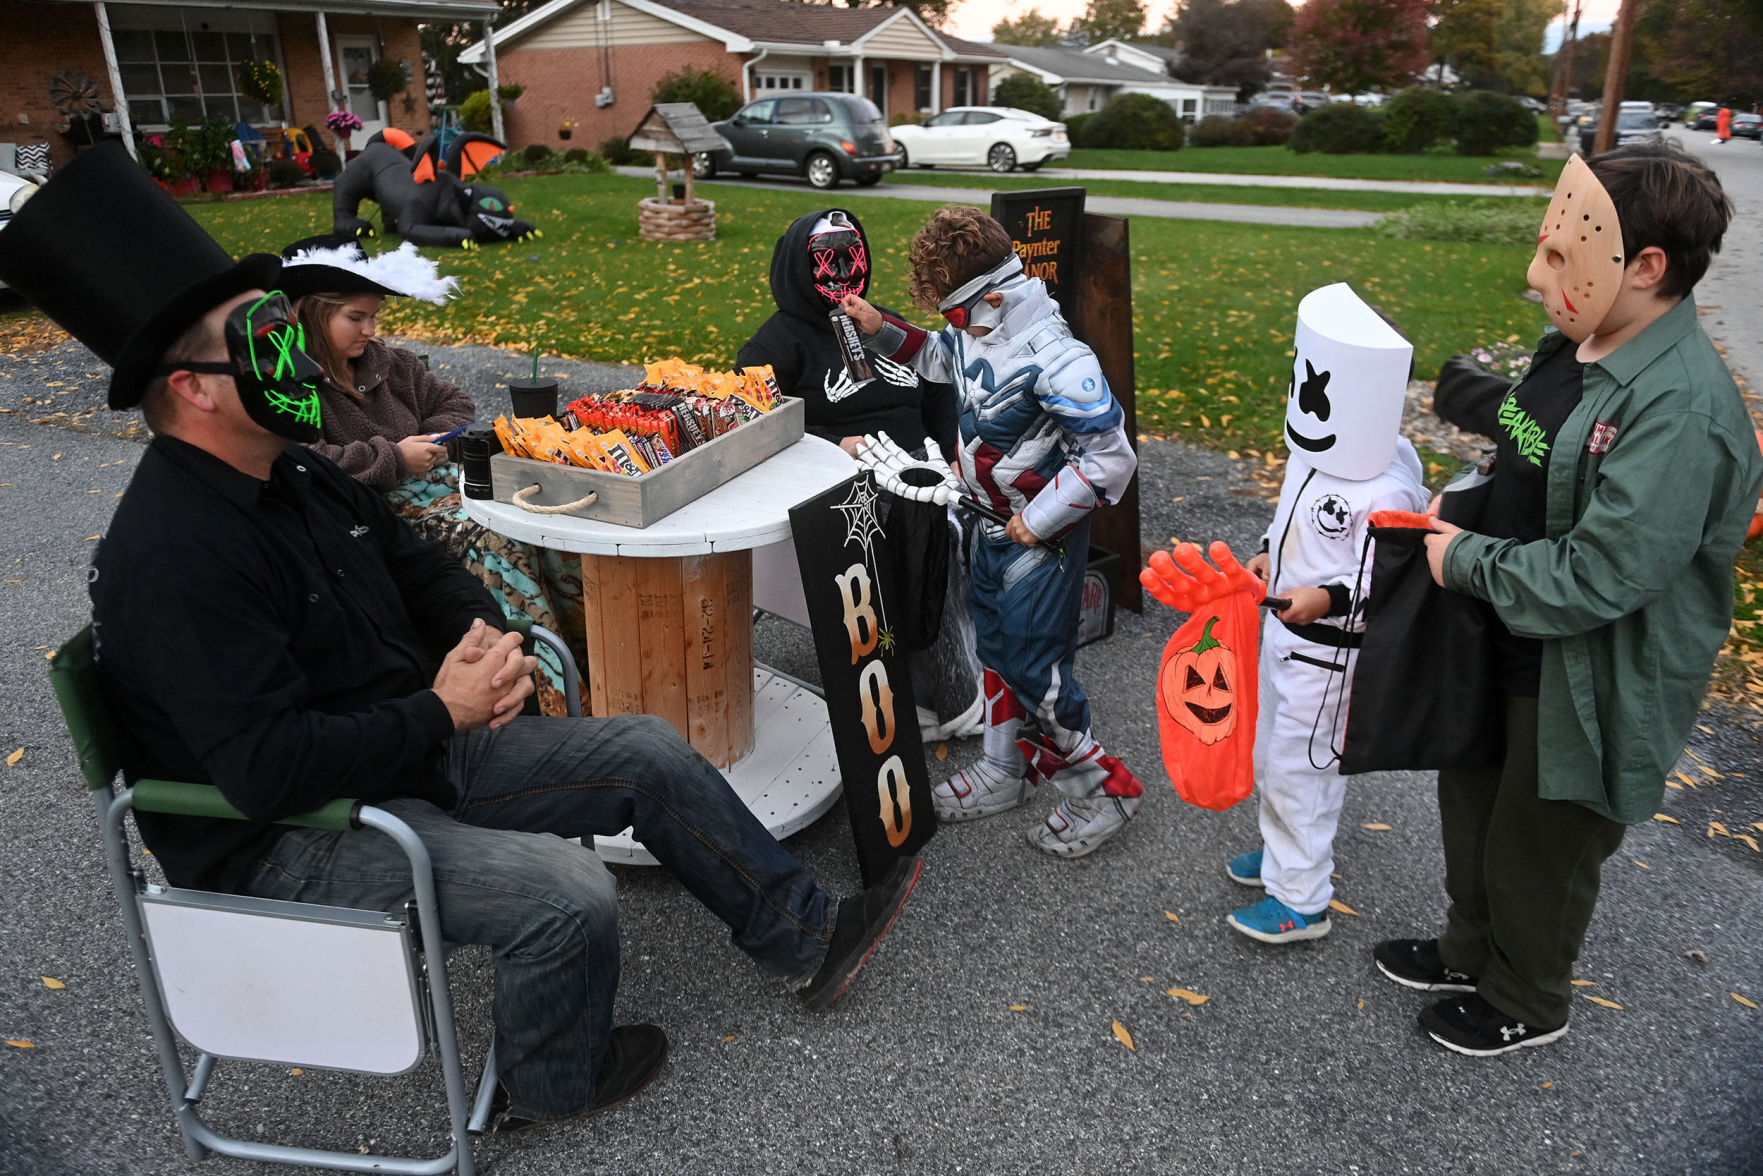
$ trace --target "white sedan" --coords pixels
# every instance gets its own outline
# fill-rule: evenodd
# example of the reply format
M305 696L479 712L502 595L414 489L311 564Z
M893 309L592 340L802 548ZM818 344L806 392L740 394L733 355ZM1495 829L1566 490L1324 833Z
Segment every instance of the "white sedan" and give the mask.
M1031 172L1045 163L1068 159L1070 146L1064 124L1020 109L1001 107L956 107L927 118L922 124L894 126L890 133L905 155L899 166L967 165L989 167L993 172L1006 173L1019 166Z

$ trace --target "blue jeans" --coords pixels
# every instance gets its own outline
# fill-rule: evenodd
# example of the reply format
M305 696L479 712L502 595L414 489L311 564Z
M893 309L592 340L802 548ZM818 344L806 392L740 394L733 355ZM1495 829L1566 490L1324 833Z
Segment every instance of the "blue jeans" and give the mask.
M432 856L443 934L448 943L487 945L494 953L496 982L493 1010L499 1071L514 1107L527 1117L552 1119L590 1105L608 1040L619 968L615 881L595 854L570 840L634 828L634 836L731 930L731 940L765 970L797 984L806 982L826 958L837 904L749 812L718 772L658 717L578 718L522 717L500 730L473 729L449 740L444 768L458 795L451 814L423 801L401 798L380 805L412 825ZM281 835L255 865L243 889L251 895L367 909L395 910L413 897L405 856L389 839L372 829L349 832L293 829Z

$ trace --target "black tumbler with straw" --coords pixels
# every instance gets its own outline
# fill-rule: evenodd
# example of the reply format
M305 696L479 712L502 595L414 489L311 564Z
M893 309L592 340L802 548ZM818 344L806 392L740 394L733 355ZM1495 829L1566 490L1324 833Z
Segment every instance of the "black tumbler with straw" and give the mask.
M518 419L551 418L555 419L558 415L558 381L554 378L541 378L538 373L538 352L535 348L532 361L532 375L530 379L511 379L509 385L513 417Z

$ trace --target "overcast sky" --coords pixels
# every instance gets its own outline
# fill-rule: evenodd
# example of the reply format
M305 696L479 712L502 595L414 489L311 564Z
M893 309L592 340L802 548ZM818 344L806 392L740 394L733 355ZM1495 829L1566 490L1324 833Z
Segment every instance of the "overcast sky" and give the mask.
M1002 19L1014 18L1031 9L1037 9L1063 26L1085 11L1088 0L961 0L953 12L947 26L954 35L970 40L990 41L992 27ZM1618 0L1586 0L1579 27L1581 33L1605 30L1611 25L1618 7ZM1148 14L1147 27L1153 30L1163 26L1174 5L1153 0L1147 6ZM1548 30L1544 51L1553 52L1562 37L1562 20L1558 16Z

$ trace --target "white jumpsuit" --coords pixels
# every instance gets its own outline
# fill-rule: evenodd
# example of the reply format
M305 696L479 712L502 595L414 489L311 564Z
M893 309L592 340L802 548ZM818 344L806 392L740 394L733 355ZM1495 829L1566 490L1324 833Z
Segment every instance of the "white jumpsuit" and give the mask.
M1356 649L1332 641L1354 641L1363 628L1362 617L1326 617L1296 634L1269 612L1263 617L1259 667L1259 710L1254 757L1263 845L1262 880L1268 893L1296 912L1314 916L1332 900L1333 844L1344 797L1345 782L1337 764ZM1296 453L1290 457L1274 521L1268 531L1269 595L1285 595L1295 588L1344 584L1362 609L1372 561L1364 555L1369 514L1381 510L1424 511L1426 498L1419 459L1409 441L1398 438L1395 456L1384 472L1366 481L1350 481L1317 470Z

